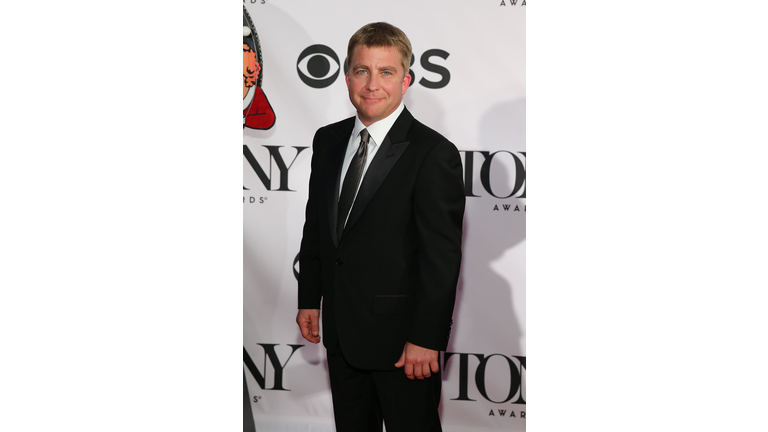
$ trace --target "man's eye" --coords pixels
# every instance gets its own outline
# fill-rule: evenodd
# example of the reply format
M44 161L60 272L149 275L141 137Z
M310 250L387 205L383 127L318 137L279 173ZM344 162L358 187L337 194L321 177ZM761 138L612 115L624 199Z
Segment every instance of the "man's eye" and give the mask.
M383 74L386 75L391 75L391 72L387 71L384 71Z
M357 73L359 75L365 74L367 72L363 70L358 70Z

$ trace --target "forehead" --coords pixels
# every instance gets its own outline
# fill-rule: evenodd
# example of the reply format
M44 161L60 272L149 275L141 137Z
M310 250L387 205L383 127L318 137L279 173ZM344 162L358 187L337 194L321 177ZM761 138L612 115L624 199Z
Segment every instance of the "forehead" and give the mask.
M352 67L361 66L376 68L391 67L397 69L402 69L402 63L400 54L396 48L392 46L384 47L370 47L362 45L357 45L352 52L352 59L349 60Z

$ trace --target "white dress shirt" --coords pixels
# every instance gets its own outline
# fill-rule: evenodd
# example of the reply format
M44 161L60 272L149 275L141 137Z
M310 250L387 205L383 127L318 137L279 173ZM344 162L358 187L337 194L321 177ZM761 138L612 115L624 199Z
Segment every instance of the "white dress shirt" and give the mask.
M352 159L358 148L360 143L360 133L363 129L367 129L370 135L367 153L367 158L364 167L360 183L361 185L369 166L381 145L384 139L404 108L402 100L397 109L385 118L374 123L367 127L362 122L357 115L355 119L355 125L349 140L342 167L342 175L340 185L343 185L344 179ZM339 195L340 197L342 187L339 187ZM349 214L345 215L348 219ZM355 199L357 194L356 190Z

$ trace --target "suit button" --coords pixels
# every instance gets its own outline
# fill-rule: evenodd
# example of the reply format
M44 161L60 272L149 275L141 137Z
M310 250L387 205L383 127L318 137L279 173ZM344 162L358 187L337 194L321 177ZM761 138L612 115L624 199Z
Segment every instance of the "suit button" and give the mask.
M342 265L344 264L344 260L343 260L339 258L339 259L336 260L336 264L338 265Z

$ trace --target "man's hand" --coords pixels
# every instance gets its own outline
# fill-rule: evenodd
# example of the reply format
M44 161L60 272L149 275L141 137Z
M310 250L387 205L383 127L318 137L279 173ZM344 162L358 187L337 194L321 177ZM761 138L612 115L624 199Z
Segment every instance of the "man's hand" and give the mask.
M309 341L316 344L320 342L319 321L320 309L300 309L297 316L296 321L304 338Z
M432 372L437 373L439 370L438 355L438 351L418 346L407 342L404 348L403 353L398 361L394 366L398 368L405 366L404 371L407 377L411 380L417 379L422 380L431 376Z

